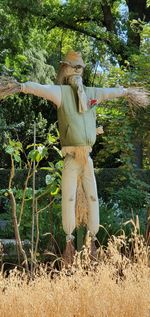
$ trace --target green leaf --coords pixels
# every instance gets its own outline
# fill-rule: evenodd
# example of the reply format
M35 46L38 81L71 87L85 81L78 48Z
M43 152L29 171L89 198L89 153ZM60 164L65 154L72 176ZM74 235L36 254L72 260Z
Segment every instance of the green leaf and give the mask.
M53 146L53 149L57 150L55 151L61 156L59 157L63 157L61 151L62 150L60 150L55 146Z
M48 134L48 139L49 143L55 143L57 139L57 138L53 136L50 134Z
M64 164L63 160L59 160L55 165L56 168L58 169L62 169Z
M46 185L50 185L55 181L55 177L49 174L45 176L47 177L45 179Z
M57 187L52 190L54 191L51 191L51 195L54 196L56 196L58 193L60 188L58 187Z
M14 159L16 162L20 162L21 160L20 155L14 154Z
M5 148L5 152L11 155L14 153L14 148L10 145L9 145Z
M50 167L42 167L39 169L44 170L46 170L51 172L54 171L54 168Z
M31 150L28 154L28 158L32 160L33 161L37 160L36 159L37 154L38 156L38 151L36 150Z
M5 61L6 68L10 69L8 68L10 68L10 60L8 56L6 56Z

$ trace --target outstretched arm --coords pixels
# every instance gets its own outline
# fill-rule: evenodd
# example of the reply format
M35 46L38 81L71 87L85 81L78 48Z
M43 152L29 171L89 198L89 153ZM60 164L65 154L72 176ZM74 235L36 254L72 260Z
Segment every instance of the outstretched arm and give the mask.
M98 101L98 103L105 100L113 99L118 97L125 96L127 93L127 89L123 88L124 87L120 87L118 88L95 88L95 96Z
M120 97L124 97L128 100L129 106L136 108L143 108L147 107L150 103L149 97L150 95L149 91L141 87L136 87L126 88L122 87L116 88L107 88L87 87L87 93L89 100L89 106L91 107L98 104L103 101Z
M36 96L38 96L51 101L58 107L60 107L61 103L61 87L58 85L42 85L37 83L31 82L30 81L22 84L21 85L21 92L22 92L26 94L32 94Z

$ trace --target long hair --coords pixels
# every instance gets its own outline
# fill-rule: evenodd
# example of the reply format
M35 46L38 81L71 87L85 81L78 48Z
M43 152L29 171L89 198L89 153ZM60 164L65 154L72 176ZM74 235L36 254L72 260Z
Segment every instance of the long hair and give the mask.
M63 64L60 64L60 65L57 75L55 82L57 85L61 85L65 84L63 85L67 84L66 70L67 66L68 65Z

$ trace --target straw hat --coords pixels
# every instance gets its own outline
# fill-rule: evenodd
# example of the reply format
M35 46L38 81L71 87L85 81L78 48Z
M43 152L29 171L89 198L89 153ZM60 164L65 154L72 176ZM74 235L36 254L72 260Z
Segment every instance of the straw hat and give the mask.
M82 66L84 69L85 65L84 63L80 52L70 51L66 54L66 55L63 61L62 61L59 63L71 65L73 67L78 66Z

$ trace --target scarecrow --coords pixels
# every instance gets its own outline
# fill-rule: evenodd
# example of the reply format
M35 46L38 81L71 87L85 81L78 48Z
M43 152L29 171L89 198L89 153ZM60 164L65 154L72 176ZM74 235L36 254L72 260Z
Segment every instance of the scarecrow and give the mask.
M3 98L13 93L20 92L27 94L32 94L49 100L55 104L57 109L58 123L60 135L61 148L64 159L64 165L62 173L62 220L63 228L66 234L66 247L64 253L64 257L68 263L72 263L74 252L73 240L74 238L73 234L75 227L82 223L86 224L91 237L91 254L95 255L95 245L96 235L99 229L99 204L95 177L94 173L93 162L90 156L91 151L96 139L96 110L95 106L99 105L102 101L119 97L124 96L128 98L130 102L139 105L143 105L148 103L147 92L130 88L126 89L122 87L116 88L107 88L87 87L83 85L82 79L83 71L85 67L81 54L79 52L69 51L62 62L60 62L60 68L57 77L56 84L52 85L43 85L33 82L26 82L21 84L12 80L1 80L0 89L0 97ZM103 133L102 127L100 127L98 132Z

